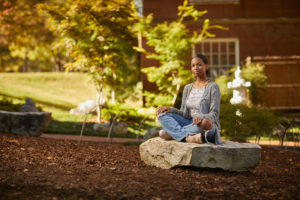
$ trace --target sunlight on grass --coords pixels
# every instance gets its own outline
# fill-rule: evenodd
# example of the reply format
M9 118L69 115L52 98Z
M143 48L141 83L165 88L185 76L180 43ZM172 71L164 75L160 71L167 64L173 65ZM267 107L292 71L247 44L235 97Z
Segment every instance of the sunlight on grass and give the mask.
M28 97L35 101L37 106L41 107L44 112L52 112L52 119L46 131L47 133L66 134L80 134L85 115L71 115L69 112L70 109L78 106L78 104L90 99L96 99L96 91L87 74L77 73L0 73L0 97L6 98L10 100L15 104L25 104L25 97ZM150 128L160 126L154 119L155 108L142 108L137 105L141 102L132 102L127 105L133 106L140 113L148 117L143 122L139 132L138 130L141 120L139 121L128 123L128 134L124 135L114 135L121 137L135 137L139 133L141 139L145 133ZM84 130L84 135L90 135L107 136L108 133L100 133L93 130L93 122L89 122ZM88 115L87 120L90 121L94 121L95 117L94 115Z
M25 97L29 97L33 99L36 103L41 103L63 108L70 108L74 107L83 102L89 99L96 99L96 91L93 85L89 80L88 74L76 73L49 73L0 73L0 94L4 96L17 98L24 99Z

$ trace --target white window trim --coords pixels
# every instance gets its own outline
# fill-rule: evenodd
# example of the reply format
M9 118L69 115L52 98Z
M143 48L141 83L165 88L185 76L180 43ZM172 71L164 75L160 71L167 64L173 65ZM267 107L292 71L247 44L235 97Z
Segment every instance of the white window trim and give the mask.
M236 66L240 65L240 54L239 39L237 38L208 38L210 39L206 39L200 42L198 45L201 45L201 50L202 52L196 52L196 47L194 46L192 46L192 54L193 58L196 54L196 53L200 53L204 55L209 59L207 60L213 60L208 58L212 55L213 55L212 48L212 44L215 43L219 43L226 42L228 45L228 43L233 42L235 43L235 64L230 65L232 66ZM208 55L203 52L204 47L204 43L209 43L210 45L210 52ZM210 63L208 63L208 65L215 69L219 68L219 69L223 68L227 68L226 67L219 65L213 65ZM230 67L229 60L229 49L228 51L229 46L227 45L227 51L226 49L227 55L227 67ZM220 62L221 58L221 54L220 45L218 45L218 55L219 57L218 59Z

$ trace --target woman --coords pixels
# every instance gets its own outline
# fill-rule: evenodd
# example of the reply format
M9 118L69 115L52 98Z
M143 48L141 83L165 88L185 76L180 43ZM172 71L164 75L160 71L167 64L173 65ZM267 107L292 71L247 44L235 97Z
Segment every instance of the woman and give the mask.
M194 57L191 62L191 69L196 81L185 86L183 92L180 111L174 107L162 106L158 108L156 114L163 128L159 133L160 137L164 139L174 139L178 141L182 141L198 143L204 143L204 142L217 144L221 144L220 140L219 125L220 99L220 92L217 84L209 80L206 74L208 68L207 65L207 58L203 55L199 54Z

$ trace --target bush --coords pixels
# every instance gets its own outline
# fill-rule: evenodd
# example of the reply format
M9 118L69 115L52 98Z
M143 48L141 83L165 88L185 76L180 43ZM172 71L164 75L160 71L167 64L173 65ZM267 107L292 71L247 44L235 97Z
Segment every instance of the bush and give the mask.
M19 112L23 104L14 104L12 100L13 99L9 99L4 97L4 99L3 97L0 101L0 110L8 111L13 112Z
M111 120L118 114L119 114L116 120L117 121L123 121L127 122L129 121L140 122L144 117L144 115L139 113L138 112L135 108L129 107L128 105L124 104L115 104L113 105L109 105L108 108L103 108L102 111L102 115L103 119L107 120Z
M253 106L250 108L244 105L240 105L222 104L221 106L220 121L222 133L227 138L232 140L236 140L245 139L245 137L255 135L259 137L264 134L269 134L273 129L279 122L280 118L276 116L274 112L266 109Z

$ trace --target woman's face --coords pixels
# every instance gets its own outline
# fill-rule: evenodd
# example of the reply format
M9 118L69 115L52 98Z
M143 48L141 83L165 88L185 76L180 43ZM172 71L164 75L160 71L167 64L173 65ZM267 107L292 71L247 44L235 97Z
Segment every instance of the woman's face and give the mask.
M207 65L203 62L203 60L197 57L195 57L194 59L193 57L191 64L191 68L192 72L195 77L201 77L206 76Z

